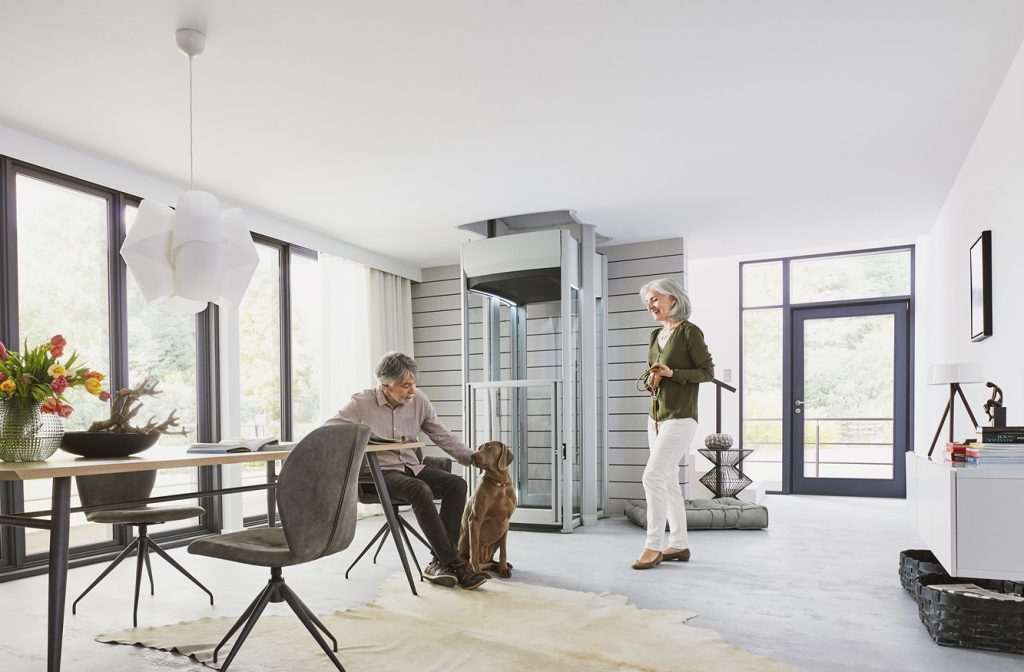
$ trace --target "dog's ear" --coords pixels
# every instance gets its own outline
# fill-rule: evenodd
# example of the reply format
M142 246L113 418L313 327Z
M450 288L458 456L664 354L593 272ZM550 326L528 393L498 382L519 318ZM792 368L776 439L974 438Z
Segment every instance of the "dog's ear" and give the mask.
M501 446L501 453L498 464L500 470L507 469L513 460L512 450L506 445L502 443Z

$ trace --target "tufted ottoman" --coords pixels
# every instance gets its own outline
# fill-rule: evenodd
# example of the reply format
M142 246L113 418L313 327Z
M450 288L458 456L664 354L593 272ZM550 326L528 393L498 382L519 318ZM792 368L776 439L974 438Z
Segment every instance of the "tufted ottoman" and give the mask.
M727 497L713 499L699 499L686 501L687 525L688 530L709 529L765 529L768 525L768 512L765 506ZM642 500L629 500L626 505L624 512L627 518L640 527L646 528L646 502Z

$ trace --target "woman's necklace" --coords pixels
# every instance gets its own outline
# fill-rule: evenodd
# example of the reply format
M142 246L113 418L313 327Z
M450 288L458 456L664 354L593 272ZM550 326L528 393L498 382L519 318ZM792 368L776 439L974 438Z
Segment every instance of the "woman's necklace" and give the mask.
M678 323L667 326L663 326L658 335L657 339L659 346L663 348L667 343L667 342L674 330L678 325Z

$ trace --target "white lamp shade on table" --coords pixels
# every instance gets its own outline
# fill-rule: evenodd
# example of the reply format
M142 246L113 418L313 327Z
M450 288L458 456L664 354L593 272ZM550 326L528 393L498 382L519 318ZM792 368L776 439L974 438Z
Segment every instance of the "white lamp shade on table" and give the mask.
M946 385L954 383L964 384L984 382L981 366L977 363L944 363L931 365L929 369L929 376L928 385Z
M137 283L147 303L162 303L171 312L194 313L203 311L209 302L224 306L239 305L259 262L257 250L244 224L241 209L233 209L220 213L218 199L208 192L188 191L179 196L175 209L156 201L145 200L141 203L132 226L121 249L121 254Z

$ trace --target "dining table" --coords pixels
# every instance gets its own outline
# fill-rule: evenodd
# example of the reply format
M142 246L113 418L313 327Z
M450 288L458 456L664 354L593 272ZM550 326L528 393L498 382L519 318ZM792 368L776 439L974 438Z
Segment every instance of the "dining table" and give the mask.
M29 462L0 462L0 481L51 480L50 509L37 511L14 511L0 514L0 524L47 530L49 534L46 671L57 672L61 667L69 551L70 516L74 513L186 499L229 495L261 489L268 489L268 525L276 526L276 501L274 495L277 476L276 463L285 461L295 444L267 445L255 452L189 453L184 446L156 446L134 456L110 458L83 458L60 450L48 460ZM223 488L212 488L89 507L71 507L71 477L190 467L209 467L265 461L267 468L267 479L265 483ZM369 444L366 449L366 460L411 590L417 593L397 515L393 507L377 456L380 451L424 447L422 442Z
M0 514L0 524L47 530L49 534L46 671L55 672L61 669L61 660L69 552L70 517L73 513L176 500L225 495L263 489L273 489L276 478L272 465L287 458L290 452L288 444L251 452L204 454L188 453L184 446L156 446L133 456L112 458L82 458L60 450L45 461L21 462L0 462L0 481L51 480L50 509L41 511L12 511ZM266 483L225 488L218 488L150 497L144 500L114 503L90 507L71 507L71 477L189 467L203 467L245 463L264 462L268 465ZM272 525L272 508L267 514ZM268 501L272 506L273 498L270 494Z

